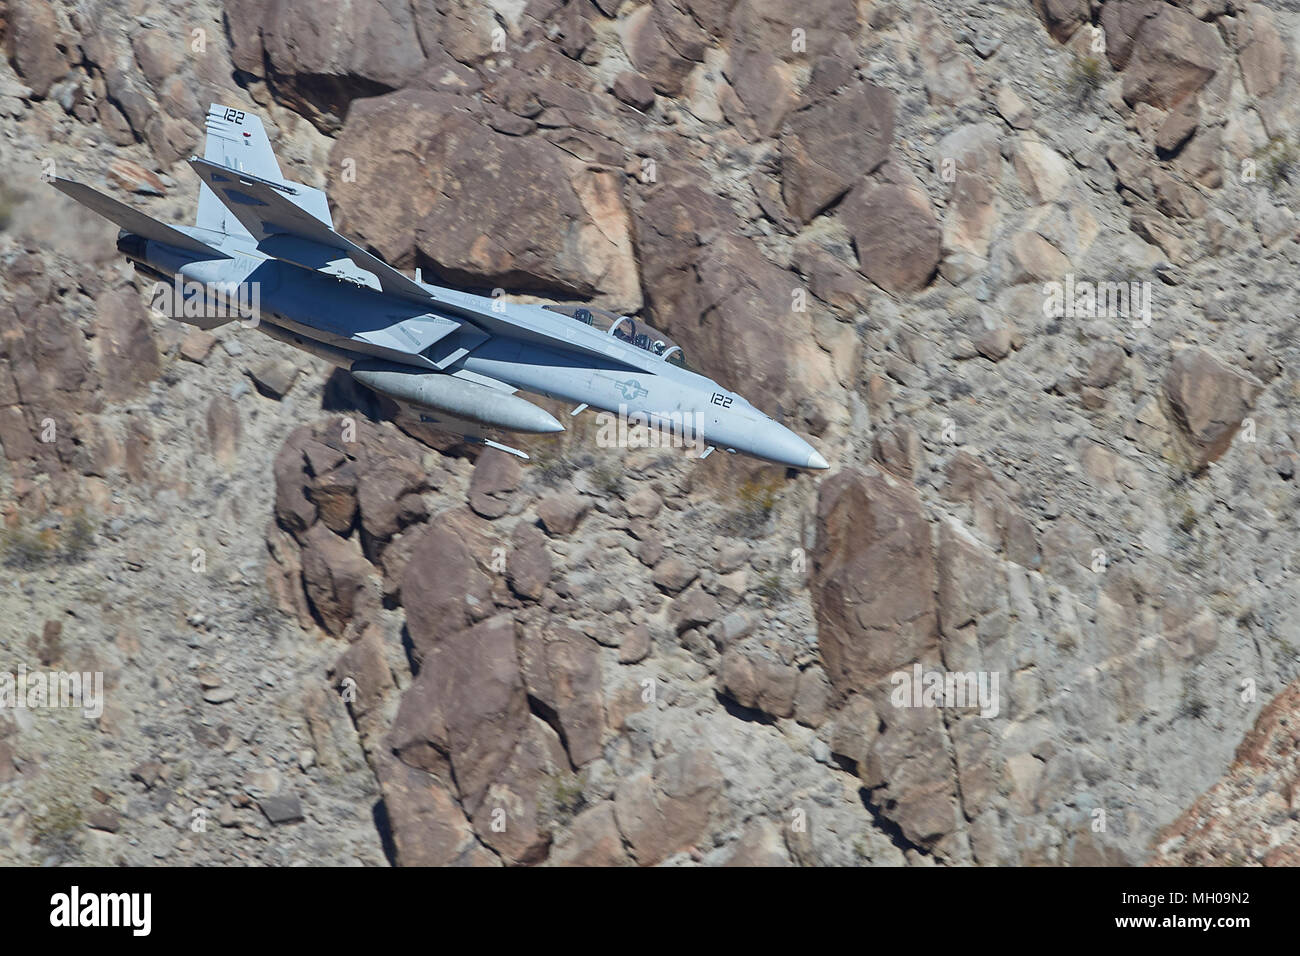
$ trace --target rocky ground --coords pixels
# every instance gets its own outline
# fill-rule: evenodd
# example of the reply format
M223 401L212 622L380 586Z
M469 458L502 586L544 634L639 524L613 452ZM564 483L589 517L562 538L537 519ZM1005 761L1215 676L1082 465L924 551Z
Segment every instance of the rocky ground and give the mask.
M1295 860L1298 590L1289 573L1297 521L1296 342L1287 292L1298 258L1300 15L1286 4L1212 0L860 1L381 0L349 6L281 0L0 2L0 502L4 523L0 669L103 671L108 702L97 720L59 709L0 711L0 860L10 863L651 864L713 865L1287 863ZM329 190L337 226L399 267L486 292L591 303L643 317L683 344L691 362L810 438L833 465L826 475L794 474L718 454L701 463L672 450L601 448L590 414L559 439L529 441L530 463L433 436L317 362L234 323L204 333L149 312L149 285L113 253L114 226L86 218L40 179L80 178L167 220L192 221L197 184L183 160L199 148L210 101L262 114L287 176ZM998 675L998 710L894 706L891 676L913 668ZM1053 284L1135 283L1150 310L1050 309Z

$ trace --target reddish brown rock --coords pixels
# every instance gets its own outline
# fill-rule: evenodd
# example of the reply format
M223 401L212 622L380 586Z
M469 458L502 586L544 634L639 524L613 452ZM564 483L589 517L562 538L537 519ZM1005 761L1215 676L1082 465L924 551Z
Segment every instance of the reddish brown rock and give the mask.
M600 756L605 714L599 647L591 640L566 626L527 632L523 652L528 688L531 695L555 714L555 722L561 734L572 765L577 768Z
M729 647L723 652L719 668L719 681L724 694L742 706L776 717L791 717L794 713L796 687L799 674L797 668L778 659L771 652L761 648Z
M792 4L783 0L739 0L730 8L729 27L733 46L768 51L786 61L798 61L828 56L846 36L856 36L860 28L857 5L850 0L813 0L800 4ZM726 15L726 7L718 3L714 14L706 16L706 20L719 21ZM704 5L696 0L689 5L696 17Z
M937 648L937 617L934 597L935 569L929 526L915 491L876 471L847 470L834 475L820 486L811 586L818 627L818 641L829 678L839 694L870 688L888 672Z
M1114 69L1123 70L1132 54L1134 41L1144 23L1161 12L1165 5L1159 0L1110 0L1102 7L1100 20L1105 36L1106 55Z
M357 464L350 462L342 467L337 467L311 478L307 490L307 496L317 507L319 520L332 531L345 537L350 534L356 519L358 508L357 494L358 484Z
M356 486L356 494L361 523L368 537L374 541L386 541L404 527L426 516L426 510L420 493L428 489L425 473L419 462L398 456L382 457L370 464L360 476Z
M630 845L637 862L642 865L653 865L690 846L704 835L714 803L721 792L724 781L708 751L695 749L668 755L655 761L654 770L621 780L615 794L614 808L619 830Z
M548 534L564 537L571 534L577 527L591 506L591 500L571 492L554 492L544 496L537 502L536 509L538 517Z
M1281 83L1286 63L1286 49L1277 28L1274 13L1263 5L1253 4L1240 11L1236 26L1236 48L1244 85L1248 94L1257 97L1265 97L1274 92Z
M855 182L881 165L887 157L894 135L894 98L891 92L874 84L867 83L852 87L805 106L789 116L781 139L783 193L789 212L803 222L807 222L844 195Z
M852 236L861 271L878 286L896 295L919 291L929 284L938 267L941 251L941 232L929 199L922 190L899 185L880 185L865 183L852 192L842 205L841 216Z
M501 134L473 113L474 101L420 89L407 89L393 94L356 101L332 151L330 196L337 201L336 226L364 245L373 246L387 261L401 267L423 258L426 272L450 283L586 299L602 295L617 308L634 309L641 305L640 285L629 233L630 221L621 195L622 175L594 169L544 138ZM342 178L343 161L354 160L355 180ZM400 192L388 188L393 181L407 184Z
M766 395L769 409L817 408L838 391L829 357L817 344L809 314L792 309L792 274L767 260L753 242L741 234L741 226L728 206L694 183L664 183L652 189L639 214L639 246L645 273L650 322L681 344L692 364L718 380L745 380L754 393Z
M460 801L471 818L480 810L491 786L501 778L529 724L530 716L516 650L515 625L509 615L501 615L443 637L429 653L416 680L404 695L388 739L394 752L410 765L441 774L449 771L455 781Z
M546 856L551 843L556 811L565 800L562 781L568 770L565 754L555 731L538 717L530 715L525 728L508 760L493 780L471 821L481 840L499 854L508 864L529 865L541 862Z
M54 84L68 72L68 39L61 34L53 6L40 0L23 0L9 4L5 42L6 53L15 70L37 97L44 98Z
M366 731L376 729L370 725L369 717L378 712L387 696L395 687L392 673L385 657L383 634L378 627L366 627L361 634L334 663L330 672L337 688L347 681L354 694L349 703L349 710L359 729Z
M481 517L492 519L500 517L508 511L512 497L522 477L522 470L516 457L505 452L490 448L481 454L474 470L469 489L469 505Z
M641 111L647 111L655 102L655 92L650 82L641 74L630 71L623 71L615 78L612 88L613 94L621 101Z
M161 364L148 313L135 293L130 290L114 290L101 297L96 312L96 334L95 345L99 370L106 397L111 401L120 401L132 395L160 374Z
M225 0L225 12L231 40L231 58L240 70L266 78L280 96L327 133L339 128L354 97L369 96L404 85L423 65L425 60L411 6L399 0L376 0L358 20L346 5L316 3L309 0L274 0L268 5L246 0Z
M327 631L334 635L341 635L362 601L369 567L355 542L345 540L332 533L324 525L316 524L308 531L303 539L302 568L304 589L320 621Z
M548 861L551 865L595 867L620 866L632 865L633 861L624 847L616 822L613 802L606 800L584 810L576 817L552 849Z
M1057 42L1066 43L1082 23L1088 22L1091 13L1088 0L1032 0L1033 8L1048 31Z
M162 196L166 191L157 175L133 162L121 158L114 160L109 166L105 177L120 189L138 194Z
M677 633L681 633L691 627L706 626L722 617L722 609L717 599L706 591L697 583L686 590L674 601L670 613Z
M702 62L708 38L689 17L670 3L661 1L640 7L620 22L622 44L630 61L649 81L658 92L675 97L681 92L684 80L698 62Z
M967 103L977 98L979 85L977 74L970 60L963 54L940 18L926 6L919 6L912 14L918 54L929 102L936 107L951 107Z
M679 593L697 577L698 572L680 559L674 556L666 558L655 565L652 581L657 587L671 594Z
M475 854L476 840L464 814L447 790L425 772L408 766L392 756L380 753L376 759L376 774L384 800L384 807L393 839L397 865L405 866L438 866L483 864L492 854Z
M492 604L492 581L480 565L465 537L446 523L445 512L434 517L412 545L402 574L401 599L407 613L407 624L416 658L421 658L447 636L464 628L490 611Z
M303 457L303 445L311 439L311 430L309 426L301 426L292 432L277 454L273 466L275 481L275 515L281 526L301 542L307 529L317 520L317 507L307 496Z
M516 526L512 536L512 542L506 565L507 580L512 590L522 598L535 601L540 598L552 575L552 563L546 537L543 532L534 525L522 522Z

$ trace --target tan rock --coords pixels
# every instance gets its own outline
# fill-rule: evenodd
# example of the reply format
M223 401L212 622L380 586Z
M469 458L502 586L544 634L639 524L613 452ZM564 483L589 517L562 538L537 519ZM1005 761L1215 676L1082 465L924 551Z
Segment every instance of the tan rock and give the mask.
M1162 5L1155 15L1143 20L1133 40L1132 53L1124 69L1123 98L1130 105L1146 102L1164 109L1174 109L1210 81L1226 62L1226 48L1215 27L1176 7Z
M634 865L624 846L616 822L613 802L606 800L582 811L557 841L548 858L550 865L596 867Z
M791 717L794 710L798 671L793 665L784 663L762 648L730 646L724 650L719 667L719 682L724 693L741 706L780 718Z
M1013 164L1022 188L1032 201L1039 203L1052 202L1059 198L1070 181L1073 171L1067 160L1044 143L1035 140L1021 139L1016 143Z
M1194 347L1177 352L1164 381L1164 393L1193 466L1200 469L1220 458L1231 445L1242 423L1264 386L1252 376L1226 364L1207 349Z
M990 243L1000 216L997 189L1002 177L1001 128L990 123L962 126L943 138L936 149L935 169L945 181L951 183L948 202L943 218L943 252L945 258L964 255L979 260L987 260Z

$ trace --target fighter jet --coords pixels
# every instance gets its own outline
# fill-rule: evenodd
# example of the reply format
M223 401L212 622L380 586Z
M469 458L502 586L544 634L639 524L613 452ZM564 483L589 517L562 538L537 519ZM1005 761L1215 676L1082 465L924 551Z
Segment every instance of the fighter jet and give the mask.
M588 307L522 304L430 284L401 272L335 231L325 192L284 178L259 116L215 103L207 115L204 156L188 160L201 181L195 225L167 225L81 183L55 178L54 187L121 227L116 247L141 273L181 291L199 290L199 309L175 300L169 315L206 329L240 317L266 335L346 369L357 382L400 403L433 427L527 458L523 452L488 437L499 432L547 433L565 430L553 414L517 395L520 390L577 405L570 415L592 408L621 416L658 436L685 437L701 459L718 447L795 468L826 469L827 461L806 441L732 391L686 367L681 349L645 323ZM229 307L252 304L253 317Z

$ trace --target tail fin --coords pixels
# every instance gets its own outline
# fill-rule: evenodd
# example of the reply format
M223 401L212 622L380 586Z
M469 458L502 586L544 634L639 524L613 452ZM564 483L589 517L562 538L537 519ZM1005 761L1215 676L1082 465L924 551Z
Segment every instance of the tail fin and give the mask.
M286 183L261 119L253 113L219 104L212 104L207 115L204 159L225 167L246 172L261 179L276 183ZM206 184L201 183L196 226L226 234L248 236L248 232ZM332 228L332 219L324 192L309 187L295 184L297 191L293 202Z
M230 258L226 254L176 229L83 184L57 177L52 183L57 189L121 227L129 233L212 258Z

